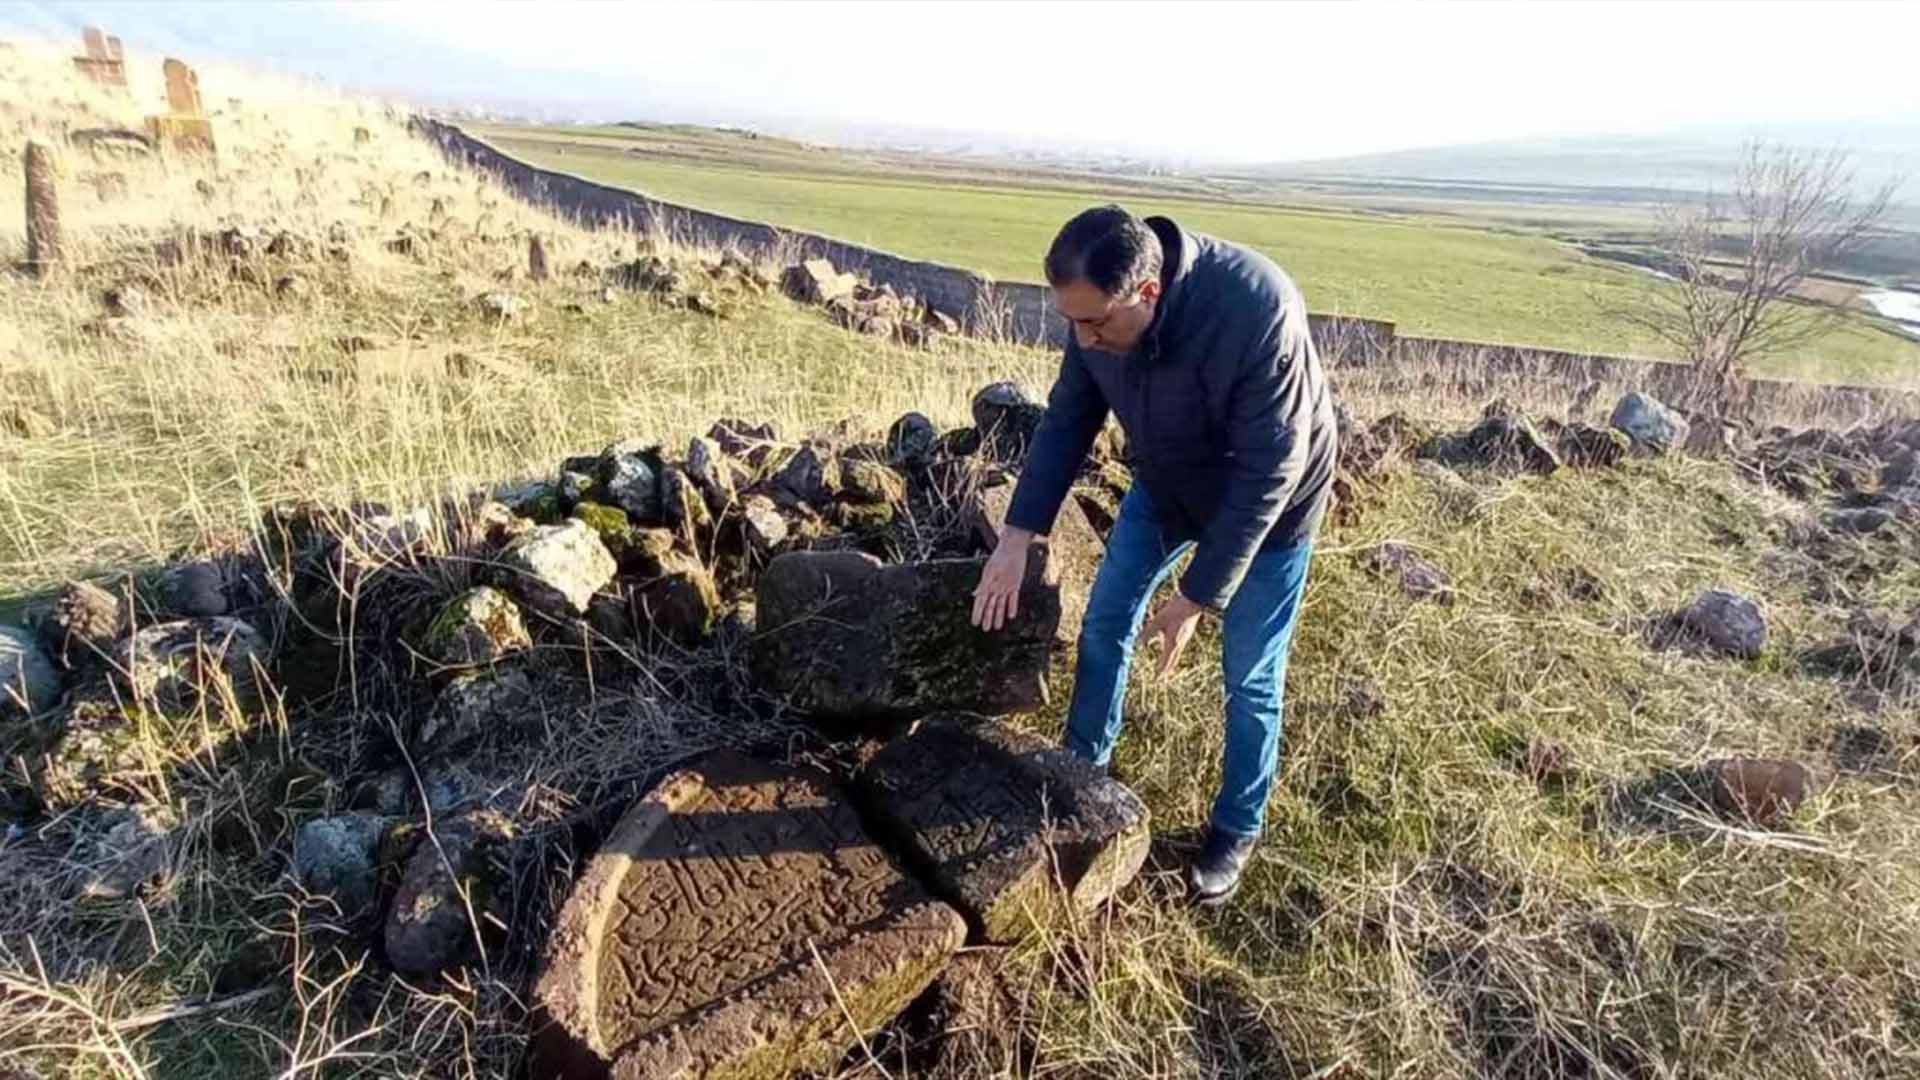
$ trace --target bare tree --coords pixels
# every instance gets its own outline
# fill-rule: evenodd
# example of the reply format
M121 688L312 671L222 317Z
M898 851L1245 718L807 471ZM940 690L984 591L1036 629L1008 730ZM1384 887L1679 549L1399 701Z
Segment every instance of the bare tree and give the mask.
M1872 239L1885 217L1899 182L1893 181L1864 196L1856 191L1850 153L1840 150L1813 152L1753 141L1748 144L1728 190L1662 206L1655 241L1666 278L1630 307L1613 307L1615 315L1643 328L1682 353L1698 370L1699 404L1724 414L1744 412L1743 370L1750 360L1803 345L1825 334L1844 313L1840 307L1801 294L1809 278L1844 261Z

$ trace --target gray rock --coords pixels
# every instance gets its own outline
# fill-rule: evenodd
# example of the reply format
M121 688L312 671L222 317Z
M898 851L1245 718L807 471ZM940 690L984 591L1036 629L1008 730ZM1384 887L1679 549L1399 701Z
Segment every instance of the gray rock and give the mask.
M1418 449L1417 456L1452 466L1473 466L1503 472L1530 472L1542 475L1551 474L1561 466L1559 454L1528 417L1516 411L1499 411L1500 403L1495 403L1477 424L1465 432L1435 436Z
M661 472L662 519L665 527L692 549L699 550L705 546L704 542L711 530L712 516L702 492L686 472L678 467L668 465Z
M471 673L457 677L442 690L421 726L415 747L421 757L444 757L470 746L489 732L509 727L521 718L533 702L533 685L524 673L512 669Z
M655 631L684 646L691 647L705 640L711 633L719 617L721 602L715 582L707 569L696 560L672 553L664 560L661 574L639 586L636 596L638 609Z
M748 551L761 560L771 559L787 538L789 530L786 522L770 499L760 495L748 495L740 505L740 523Z
M89 582L75 581L63 586L40 625L40 637L49 654L56 662L72 667L92 657L110 657L112 643L125 631L125 605L117 595Z
M401 513L381 513L368 516L356 522L345 538L349 562L370 567L405 561L424 549L432 532L432 516L424 507Z
M378 892L378 851L381 839L391 824L388 819L374 814L347 814L308 820L295 833L292 868L297 881L312 894L330 896L345 919L355 920L373 911Z
M840 464L841 481L839 496L846 501L865 504L899 504L904 501L906 491L904 479L888 466L865 460L843 460Z
M211 560L199 560L172 568L167 574L164 582L166 610L177 615L192 617L212 617L228 614L225 574L219 564Z
M486 292L477 298L477 305L484 316L491 320L498 322L510 321L520 316L525 311L526 303L512 293L502 290Z
M1823 516L1822 524L1832 531L1863 535L1877 532L1895 520L1895 515L1888 510L1877 507L1836 509Z
M385 922L384 939L387 961L403 975L424 977L436 975L468 959L483 936L492 936L494 921L507 906L507 854L516 830L507 818L492 811L478 811L436 827L432 835L422 835L414 845Z
M255 711L261 705L261 677L270 659L267 641L250 624L236 618L214 617L160 623L137 630L125 643L120 673L127 683L134 700L168 714L189 713L203 704L213 709L225 705L229 689L232 702L243 712Z
M510 545L501 558L506 590L534 610L561 617L585 614L593 594L613 579L617 566L613 557L591 527L578 519L569 519L562 524L537 527Z
M1886 488L1899 488L1913 483L1920 478L1920 450L1906 447L1895 452L1883 466L1881 474L1881 485Z
M1368 566L1377 573L1396 579L1405 595L1414 600L1432 599L1444 605L1451 603L1454 595L1450 576L1444 570L1420 556L1405 542L1389 539L1377 545L1368 555Z
M1688 421L1679 413L1652 397L1638 392L1629 392L1621 398L1612 412L1609 423L1629 436L1637 450L1657 454L1687 445L1690 428Z
M907 470L923 467L931 461L939 438L938 430L928 418L918 412L910 412L901 417L889 428L886 443L890 465Z
M690 440L686 456L686 472L706 500L710 509L718 513L734 500L736 492L734 477L718 444L710 439L697 436Z
M1764 615L1752 599L1730 590L1712 589L1702 593L1675 617L1680 628L1702 639L1714 649L1732 657L1750 659L1758 656L1765 645L1768 630Z
M61 680L52 662L34 635L23 628L0 626L0 717L31 715L51 707L61 695Z
M772 479L772 487L798 501L815 505L823 505L830 501L840 482L840 469L838 461L828 452L810 443L801 446L789 457Z
M117 812L113 823L86 855L89 871L80 889L81 896L108 899L125 899L165 872L171 863L178 844L178 819L169 807L156 805L144 805Z
M610 452L606 469L605 487L608 499L625 511L635 525L650 525L660 523L664 514L660 483L661 464L656 451L650 447L631 448L623 445Z
M991 384L979 391L972 401L971 412L981 443L982 451L995 461L1017 467L1022 462L1045 411L1044 406L1030 398L1015 383L1003 381Z
M463 592L449 601L427 630L421 645L421 652L435 664L451 667L491 664L531 647L531 640L518 608L507 595L491 587L481 586Z

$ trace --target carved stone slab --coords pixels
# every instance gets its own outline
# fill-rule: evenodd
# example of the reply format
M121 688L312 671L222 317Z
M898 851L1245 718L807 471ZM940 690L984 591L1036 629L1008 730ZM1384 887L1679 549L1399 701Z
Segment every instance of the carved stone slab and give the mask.
M629 811L573 889L549 940L535 995L538 1009L532 1075L541 1078L770 1076L830 1068L864 1035L882 1026L924 989L965 941L966 924L959 914L899 872L865 831L851 804L823 773L773 766L721 750L670 776Z
M1149 816L1145 805L1132 791L1074 755L1042 739L995 722L936 717L880 751L863 770L857 787L878 825L914 865L992 941L1009 942L1066 913L1063 898L1082 911L1098 905L1135 876L1149 851Z

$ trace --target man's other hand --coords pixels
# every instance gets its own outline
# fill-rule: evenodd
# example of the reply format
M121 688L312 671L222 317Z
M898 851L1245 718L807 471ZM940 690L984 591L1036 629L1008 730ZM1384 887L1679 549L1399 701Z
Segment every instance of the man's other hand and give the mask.
M976 627L997 632L1017 616L1020 590L1025 577L1029 547L1033 534L1025 530L1008 527L1002 529L996 546L986 565L974 594L972 622Z
M1160 655L1156 667L1156 677L1165 678L1172 672L1194 632L1203 609L1176 590L1173 596L1159 607L1142 627L1141 636L1146 643L1158 642Z

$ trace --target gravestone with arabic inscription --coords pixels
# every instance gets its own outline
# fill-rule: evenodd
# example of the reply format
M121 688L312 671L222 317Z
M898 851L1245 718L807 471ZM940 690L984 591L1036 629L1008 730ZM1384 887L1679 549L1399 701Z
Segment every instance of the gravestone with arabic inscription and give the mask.
M898 869L868 833L845 796L823 772L766 764L723 749L672 775L630 809L574 887L550 937L535 994L537 1015L531 1076L571 1080L622 1077L668 1080L714 1076L784 1077L794 1072L829 1069L862 1037L885 1024L926 987L966 940L965 920Z
M1098 906L1137 874L1149 851L1149 814L1139 796L1094 766L1049 741L991 720L942 716L923 722L911 735L890 742L862 770L856 787L881 834L992 942L1009 942Z

